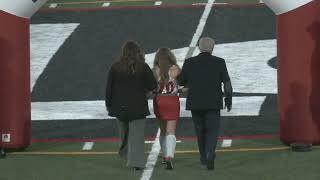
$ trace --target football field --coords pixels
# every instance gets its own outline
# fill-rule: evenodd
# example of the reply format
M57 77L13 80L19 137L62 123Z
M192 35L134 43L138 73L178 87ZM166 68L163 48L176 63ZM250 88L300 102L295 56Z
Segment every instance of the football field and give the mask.
M161 179L172 180L180 179L254 180L320 180L320 148L314 147L312 152L300 153L292 152L288 146L282 144L279 139L277 104L277 52L275 16L271 10L258 0L165 0L161 1L147 0L122 0L104 1L82 0L50 0L31 20L30 32L31 58L32 118L32 143L29 148L18 152L10 152L6 159L0 159L0 180L89 180ZM185 110L186 94L180 95L181 113L177 128L177 145L174 171L167 171L161 163L161 155L158 137L159 126L153 113L152 101L149 100L151 115L147 117L145 132L145 149L146 169L142 171L134 171L125 166L125 161L119 157L117 152L119 147L118 129L116 119L108 116L104 106L104 95L108 71L119 55L122 44L127 40L135 40L143 47L147 64L152 66L156 50L160 47L169 47L177 57L178 63L181 67L186 58L199 54L197 43L201 36L212 36L217 42L213 54L225 58L234 90L234 102L232 111L228 113L222 109L220 137L217 152L216 169L212 172L200 165L196 139L190 112Z
M178 143L175 161L175 169L172 171L165 170L159 159L153 167L153 171L149 179L188 179L186 180L201 179L205 180L214 179L240 180L244 179L253 180L259 179L268 180L279 180L286 179L299 180L303 179L312 180L317 180L319 177L319 165L318 167L320 149L316 147L312 152L302 153L291 152L288 147L284 146L275 138L268 137L267 139L261 137L258 139L234 139L231 147L222 148L220 140L217 152L216 166L215 171L209 171L199 163L199 155L197 151L196 142L193 140L182 140ZM84 143L63 141L57 142L34 142L28 151L12 153L5 159L1 159L1 180L22 179L35 180L35 179L58 180L63 180L67 179L74 180L82 180L93 179L97 180L110 179L122 180L129 179L144 179L143 172L134 171L125 167L125 161L117 156L117 151L118 143L110 141L103 142L100 138L94 145L92 149L88 150L83 150ZM145 157L147 159L149 151L153 148L151 144L146 144L145 149L146 152Z

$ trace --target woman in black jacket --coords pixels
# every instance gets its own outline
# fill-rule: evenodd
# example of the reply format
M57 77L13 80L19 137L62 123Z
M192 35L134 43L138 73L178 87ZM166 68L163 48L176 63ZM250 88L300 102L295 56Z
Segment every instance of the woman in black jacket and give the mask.
M109 74L106 89L106 95L105 104L110 116L116 117L119 124L120 136L122 140L119 152L119 155L127 160L127 166L134 168L136 170L140 170L145 167L144 152L144 131L146 119L146 116L150 115L148 103L147 93L157 88L157 83L150 68L145 62L143 52L137 43L133 41L129 41L124 44L119 60L113 64L109 72Z

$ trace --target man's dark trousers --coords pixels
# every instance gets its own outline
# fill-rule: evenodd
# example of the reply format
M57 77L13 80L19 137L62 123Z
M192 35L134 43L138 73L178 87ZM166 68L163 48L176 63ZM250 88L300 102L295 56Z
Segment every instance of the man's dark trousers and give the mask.
M214 161L215 157L215 151L218 139L220 126L220 109L214 109L212 110L191 110L192 114L192 117L198 141L198 145L200 154L200 160L203 165L206 165L208 161Z

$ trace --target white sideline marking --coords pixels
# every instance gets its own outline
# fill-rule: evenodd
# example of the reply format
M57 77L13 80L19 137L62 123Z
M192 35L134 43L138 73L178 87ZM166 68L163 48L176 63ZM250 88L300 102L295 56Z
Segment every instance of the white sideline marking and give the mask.
M231 147L232 143L232 140L230 139L225 139L227 140L223 140L221 147L225 148L230 147Z
M81 149L87 151L92 150L93 146L94 146L94 142L85 142L83 148Z
M103 7L107 7L111 5L111 3L109 2L105 2L107 3L103 3L102 6Z
M56 8L58 5L59 4L53 3L49 5L49 8Z
M156 1L154 5L158 6L162 4L162 1Z
M155 143L155 141L145 141L145 144L151 144ZM176 143L182 143L182 141L181 140L177 140Z
M115 119L112 117L108 116L105 107L105 102L101 100L102 101L70 101L48 102L32 102L32 120L63 120L98 119ZM247 97L234 97L232 111L226 113L226 110L222 110L221 113L222 116L258 116L261 106L264 101L266 97L264 96L249 96ZM191 112L185 110L186 98L180 98L180 117L191 117ZM155 118L155 115L153 113L153 101L149 99L149 109L152 114L147 118Z
M158 131L151 150L147 161L145 170L144 170L140 180L149 180L151 178L153 170L158 158L159 152L160 154L160 148L161 150L159 139L160 133L160 129L158 129Z
M30 37L31 59L31 90L32 90L38 78L42 73L44 69L57 51L62 46L65 41L74 31L79 25L78 23L71 23L67 24L46 24L30 25Z
M208 3L194 3L191 5L206 5Z
M228 3L214 3L214 5L226 5L230 3Z

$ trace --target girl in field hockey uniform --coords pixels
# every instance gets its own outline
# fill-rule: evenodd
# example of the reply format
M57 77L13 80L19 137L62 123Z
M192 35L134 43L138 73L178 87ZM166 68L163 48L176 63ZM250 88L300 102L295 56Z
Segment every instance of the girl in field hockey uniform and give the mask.
M158 88L154 97L154 111L156 116L159 121L160 125L160 142L161 148L163 155L163 163L166 164L166 169L173 169L173 160L175 151L176 143L176 138L175 134L177 121L179 119L180 109L180 104L178 94L179 87L175 79L180 71L180 69L177 64L176 59L173 53L167 48L159 48L155 56L153 71L156 78L158 82Z

